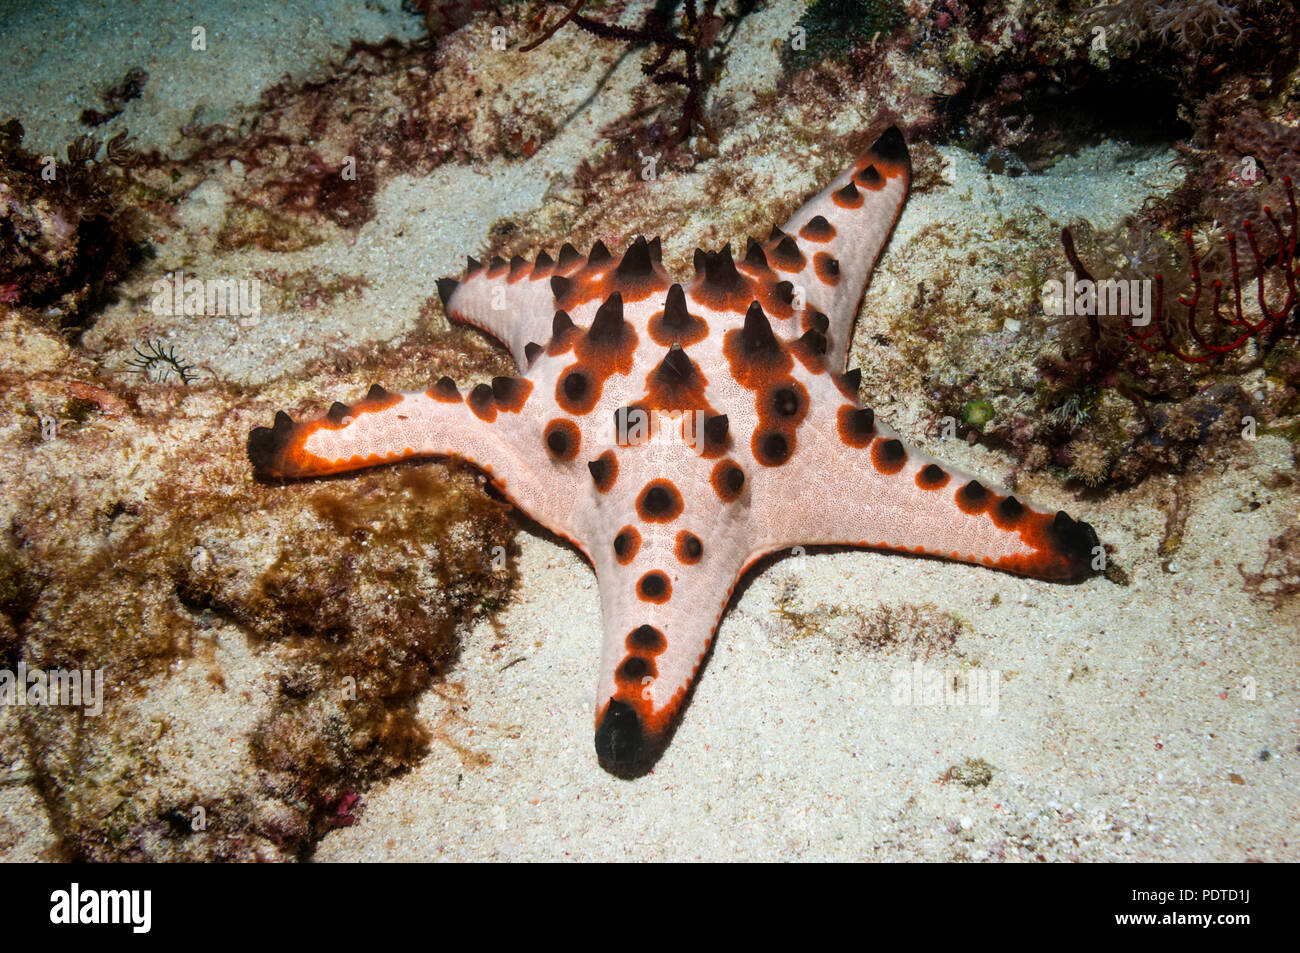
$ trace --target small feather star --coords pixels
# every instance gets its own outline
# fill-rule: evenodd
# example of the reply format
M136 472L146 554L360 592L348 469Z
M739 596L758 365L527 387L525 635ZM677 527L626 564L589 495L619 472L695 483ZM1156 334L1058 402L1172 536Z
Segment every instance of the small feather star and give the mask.
M425 391L390 393L377 386L351 407L336 402L323 419L296 423L285 413L248 436L248 455L258 477L307 478L420 457L459 457L478 467L517 508L579 548L597 571L605 636L598 677L595 746L602 766L621 777L643 773L660 757L734 589L747 567L768 554L798 545L851 545L942 557L1056 581L1087 576L1098 538L1090 525L1004 494L910 448L858 401L860 370L844 373L854 320L869 276L906 198L912 170L904 136L894 128L764 242L750 241L740 261L729 250L695 252L695 276L678 283L662 268L659 240L636 239L618 260L599 241L585 257L567 243L555 258L473 261L461 281L441 279L439 290L449 317L483 330L509 348L522 374L476 385L466 396L445 376Z

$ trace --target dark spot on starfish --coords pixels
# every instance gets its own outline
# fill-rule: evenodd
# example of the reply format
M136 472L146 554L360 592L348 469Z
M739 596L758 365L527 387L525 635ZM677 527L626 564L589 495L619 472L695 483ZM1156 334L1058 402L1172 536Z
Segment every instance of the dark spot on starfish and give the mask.
M488 277L497 277L504 273L508 268L508 264L504 259L499 256L492 256L488 263L487 270Z
M560 275L553 275L550 279L550 283L556 303L559 304L566 301L573 287L574 283L573 279Z
M250 462L259 476L290 477L299 475L298 468L287 456L286 451L297 435L297 426L290 416L282 411L277 411L272 428L258 427L250 431L246 448Z
M805 258L794 239L788 235L783 237L769 253L769 262L775 267L785 271L801 271L805 265Z
M445 310L449 299L458 286L459 282L454 279L448 278L439 278L436 283L439 296Z
M639 236L627 250L613 273L618 281L636 282L654 275L654 268L649 249L648 244L643 236Z
M824 333L815 329L809 329L795 342L798 351L806 364L810 358L819 358L824 356L828 349L828 343Z
M692 285L691 294L694 299L704 305L718 311L737 311L753 298L751 279L737 271L729 244L716 252L707 252L697 258L697 276Z
M862 373L860 368L855 368L837 377L837 383L841 391L847 396L856 399L861 383Z
M818 252L814 257L814 269L820 280L829 285L837 285L840 279L840 266L838 260L826 252Z
M775 282L755 281L757 301L771 317L782 320L794 317L794 285L789 281L782 280Z
M566 398L573 404L579 404L585 401L590 389L590 383L586 375L580 371L570 370L561 378L560 388Z
M832 199L839 208L856 209L862 206L864 198L851 180L841 189L836 191L832 195Z
M351 417L351 407L340 402L336 402L332 404L327 413L327 419L334 424L342 424L346 418Z
M793 361L791 355L784 349L775 335L766 315L758 302L751 302L742 328L726 331L723 337L723 352L734 380L745 388L758 392L770 387L777 386L788 380Z
M579 428L572 420L558 418L550 421L546 426L544 433L544 438L549 452L556 461L568 461L577 456L581 442L581 436Z
M648 741L639 715L627 702L612 698L600 719L595 736L595 747L599 761L607 769L616 774L623 774L631 771L640 765L647 751Z
M829 329L829 319L824 313L817 311L809 311L804 314L803 325L803 330L816 330L824 335L828 333Z
M729 420L726 414L710 416L705 418L703 428L706 446L704 452L725 447L728 438Z
M653 663L643 657L634 655L625 659L618 668L615 675L616 680L621 683L630 683L637 687L641 687L642 679L648 676L654 677Z
M778 466L783 464L792 456L793 449L790 439L780 432L771 431L767 432L756 431L753 440L753 449L755 457L759 463L768 466Z
M637 583L637 593L640 600L659 604L666 603L671 597L671 585L667 577L662 571L653 570L644 574Z
M496 414L495 403L491 386L481 382L471 390L468 399L468 404L476 416L489 422L495 420Z
M655 627L645 624L633 630L625 640L625 644L629 651L638 651L650 654L661 654L667 647L667 642L662 632Z
M637 511L643 521L657 523L668 523L675 519L682 513L684 506L681 494L670 480L660 478L645 484L636 501Z
M707 381L697 366L687 355L679 344L674 344L647 377L644 403L648 408L666 411L675 422L673 415L684 415L687 419L683 426L683 439L690 439L693 425L690 412L708 408L705 392Z
M601 241L597 240L593 245L587 258L588 265L598 265L610 260L611 256L607 248Z
M982 513L987 507L990 495L988 490L977 481L972 480L960 488L956 493L955 500L959 508L964 512L971 515Z
M879 472L888 475L894 475L902 470L906 462L906 451L901 441L894 439L876 441L871 448L872 463Z
M507 280L512 283L517 281L522 278L529 269L529 263L521 256L515 255L510 261L510 271Z
M615 410L613 417L616 443L621 446L631 446L646 442L652 435L651 421L648 413L643 407L625 406Z
M998 503L994 511L994 522L1000 528L1009 530L1014 528L1018 525L1028 512L1024 506L1013 496L1007 496Z
M1091 562L1100 544L1094 528L1086 522L1074 520L1062 511L1058 511L1047 529L1046 534L1057 554L1065 560L1066 566L1063 576L1069 578L1080 576L1091 570Z
M874 165L869 164L855 174L854 179L865 188L872 191L878 191L884 184L884 179Z
M753 301L747 311L741 335L742 353L746 358L771 357L780 354L780 347L766 315L758 301Z
M625 525L615 537L613 544L613 548L618 562L623 565L629 564L635 557L639 550L642 540L641 534L636 528L630 525Z
M604 494L613 486L617 478L618 470L617 458L612 450L606 450L598 457L587 464L597 491Z
M670 393L686 387L697 380L698 370L679 344L674 344L667 352L653 373L655 383Z
M770 270L767 259L761 245L752 238L748 240L744 263L748 266L756 270L760 270L765 271Z
M588 338L592 343L604 345L617 345L622 339L624 330L627 326L624 316L622 295L615 291L598 309L588 333Z
M552 339L558 339L563 338L568 332L576 330L576 326L567 312L563 310L557 310L553 316L552 327Z
M605 282L603 290L607 293L619 291L627 302L639 301L668 287L667 280L655 269L652 245L642 236L637 237Z
M481 263L471 256L467 256L466 279L473 273L482 268Z
M910 169L910 159L905 140L901 132L897 126L891 126L883 133L869 149L869 154L884 165L896 168L900 171Z
M836 235L836 230L824 216L818 215L808 221L799 232L800 237L811 241L822 242L830 241Z
M837 413L837 428L841 441L848 446L856 448L865 448L870 444L875 434L874 425L874 412L868 408L856 408L851 405L842 405Z
M802 406L800 397L793 388L785 387L773 391L771 404L773 413L781 417L792 417L799 414Z
M722 501L728 503L733 502L739 498L745 483L745 476L743 471L734 461L724 460L716 464L711 474L711 483L715 492Z
M680 562L686 565L694 565L702 558L703 546L699 538L689 531L683 530L677 534L675 545L675 554Z
M951 480L950 475L939 466L933 463L928 465L919 471L916 478L917 485L923 490L936 490L945 486Z
M651 338L660 345L667 346L677 343L688 346L701 340L708 335L708 324L701 318L689 312L684 290L680 284L672 284L668 290L663 313L652 318L648 327Z
M563 375L557 385L556 400L567 413L578 416L590 413L599 399L606 380L615 373L625 375L631 371L637 342L637 335L631 324L624 319L621 295L616 291L600 307L587 334L574 334L572 344L577 361L566 370L565 375L581 372L587 382L580 397L576 391L566 392L565 387L568 377Z
M541 345L535 342L528 342L525 346L525 354L526 362L531 364L544 349Z
M554 267L555 263L546 251L542 250L537 256L532 271L532 278L535 279L541 277L540 272L548 271Z
M522 407L532 389L533 385L531 381L525 378L517 378L500 376L492 379L492 389L493 395L499 409L512 412L518 412Z
M567 270L574 265L582 261L583 257L571 244L565 243L560 250L557 261L557 270Z
M432 398L443 402L460 402L461 396L455 383L449 376L443 376L438 379L431 391L427 392Z
M552 323L552 336L546 347L547 353L553 356L559 356L572 350L581 333L573 323L567 312L562 310L557 310L554 315Z
M370 413L385 410L398 404L403 400L403 396L392 394L379 385L372 385L362 400L350 409L351 414Z

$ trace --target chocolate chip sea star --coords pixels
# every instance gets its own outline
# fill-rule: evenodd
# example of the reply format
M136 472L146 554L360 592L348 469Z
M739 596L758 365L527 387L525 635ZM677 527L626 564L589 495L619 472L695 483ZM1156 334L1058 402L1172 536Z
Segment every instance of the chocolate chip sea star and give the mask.
M851 545L951 558L1045 579L1066 580L1087 576L1099 541L1091 526L1060 512L1046 512L913 450L858 400L860 370L844 373L852 330L868 277L907 196L912 168L902 133L891 126L860 159L761 243L751 239L739 262L729 249L696 252L694 278L679 284L662 267L659 241L638 237L617 260L599 241L585 257L567 243L555 257L471 262L463 278L438 283L448 317L479 328L508 346L522 374L476 385L466 396L445 376L424 392L390 393L377 386L355 405L334 404L322 419L296 423L285 413L249 434L248 457L262 479L306 478L421 457L451 456L473 463L518 508L580 549L598 573L605 636L598 677L595 744L602 766L624 777L646 771L663 751L737 581L755 560L795 545Z

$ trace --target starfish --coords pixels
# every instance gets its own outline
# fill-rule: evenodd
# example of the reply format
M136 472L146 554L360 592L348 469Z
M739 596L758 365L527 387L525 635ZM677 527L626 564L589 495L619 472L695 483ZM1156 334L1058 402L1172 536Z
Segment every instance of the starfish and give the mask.
M477 466L514 506L580 549L597 572L605 633L598 676L595 745L602 767L621 777L643 773L661 756L736 585L748 567L766 555L798 545L851 545L956 559L1043 579L1070 580L1088 575L1099 543L1091 525L1004 494L907 446L858 399L861 370L844 372L854 323L868 278L907 197L912 169L903 134L892 126L859 159L762 242L751 240L739 261L729 249L695 252L693 279L678 283L663 269L659 239L636 238L617 260L599 240L585 257L567 243L554 258L473 261L460 280L440 279L439 291L450 319L477 327L508 347L522 374L481 383L465 394L446 376L424 391L391 393L376 385L355 405L334 404L323 418L300 423L279 412L272 427L252 429L246 449L257 476L275 479L314 477L420 457L457 457Z

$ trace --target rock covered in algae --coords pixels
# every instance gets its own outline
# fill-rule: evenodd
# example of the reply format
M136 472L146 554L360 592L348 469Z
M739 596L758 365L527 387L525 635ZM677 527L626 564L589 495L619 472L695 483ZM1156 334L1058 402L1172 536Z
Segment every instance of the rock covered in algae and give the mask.
M2 394L7 418L21 423L4 429L4 514L13 531L2 556L6 659L49 670L103 670L103 711L37 705L16 709L34 782L46 801L63 856L93 859L239 859L295 857L336 820L339 800L420 757L430 737L413 716L416 700L454 660L460 631L510 593L513 522L504 504L487 497L474 474L432 464L375 471L341 484L272 486L251 481L240 437L264 415L264 401L293 405L283 387L232 406L231 393L218 386L141 385L120 393L130 412L115 417L93 412L80 424L70 415L66 381L96 375L83 358L10 318L11 342L27 340L27 371ZM396 373L373 362L354 371L360 377Z

